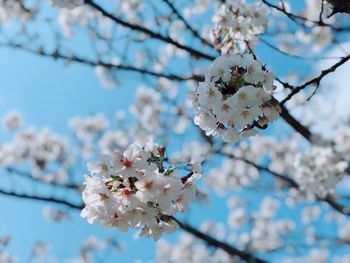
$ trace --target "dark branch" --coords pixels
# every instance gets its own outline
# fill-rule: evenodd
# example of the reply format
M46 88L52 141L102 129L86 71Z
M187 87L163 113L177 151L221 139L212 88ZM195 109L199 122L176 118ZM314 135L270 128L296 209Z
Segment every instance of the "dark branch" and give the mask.
M89 6L98 11L104 16L110 19L114 22L120 25L135 31L143 33L151 37L152 38L168 43L182 50L186 51L192 56L196 58L201 58L209 60L213 60L216 58L212 56L207 54L188 46L182 44L176 41L169 36L165 36L157 32L155 32L147 28L137 24L133 24L123 20L120 18L115 16L107 11L99 5L93 1L89 0L85 0L84 3Z
M280 174L275 172L271 170L267 167L262 166L244 158L241 158L236 156L232 154L225 153L219 150L215 152L222 155L223 155L236 160L242 161L254 167L258 170L262 172L266 172L279 179L285 182L291 187L298 189L300 188L297 182L296 182L291 178L285 175ZM329 195L324 198L319 198L316 200L322 201L327 203L336 210L341 213L348 216L350 215L350 208L346 207L345 206L338 203L336 201L332 196Z
M238 256L239 258L248 262L262 263L266 263L267 261L262 260L247 252L242 251L235 248L208 235L204 233L199 231L188 224L180 221L172 216L172 219L178 223L181 229L182 229L193 235L198 238L204 241L209 245L223 250L232 256Z
M331 15L338 13L346 13L350 14L350 2L347 0L327 0L327 2L331 4L333 8L332 14Z
M310 80L299 86L295 87L292 91L285 99L281 101L281 105L283 105L289 100L302 90L311 85L316 85L316 89L318 88L322 79L327 75L332 72L333 72L339 67L344 64L349 60L350 60L350 55L348 55L344 57L335 64L329 68L325 70L322 71L320 75Z
M175 7L172 3L171 0L163 0L169 7L174 13L185 25L188 29L189 30L190 30L193 35L194 36L199 39L202 43L206 44L208 47L213 48L215 47L207 40L203 38L197 30L192 27L180 13Z
M280 104L282 110L280 116L295 130L299 133L306 139L309 141L311 141L312 134L308 128L300 123L299 121L295 119L283 105L284 104Z
M24 199L26 199L38 201L43 201L58 204L67 206L74 209L79 209L79 210L83 209L84 206L81 204L75 204L68 201L67 200L59 199L52 197L48 197L38 196L20 193L15 192L11 191L8 191L0 189L0 194L19 198Z
M203 77L198 75L194 75L186 77L181 76L173 74L162 73L151 71L147 69L143 68L139 68L127 65L117 64L110 63L96 60L96 61L84 58L74 55L69 55L63 54L58 50L51 52L46 51L41 48L37 50L31 49L24 46L20 44L14 43L0 43L1 47L16 49L40 56L45 57L51 58L56 60L59 59L64 60L70 62L75 62L83 64L90 66L101 66L110 69L133 72L154 77L161 77L166 78L170 80L177 81L184 81L191 80L202 81Z
M4 169L9 173L13 174L32 180L36 182L42 183L48 185L61 187L69 189L78 190L81 188L81 185L76 184L72 183L65 183L51 182L47 182L42 180L38 178L33 177L31 173L24 171L18 169L14 167L5 167Z

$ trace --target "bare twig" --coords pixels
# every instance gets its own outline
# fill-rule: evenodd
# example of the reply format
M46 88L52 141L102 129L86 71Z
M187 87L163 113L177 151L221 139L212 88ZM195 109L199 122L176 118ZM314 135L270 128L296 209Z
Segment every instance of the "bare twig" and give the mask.
M330 73L335 71L337 68L344 64L349 60L350 60L350 55L347 55L341 59L336 63L332 66L322 71L319 76L315 77L312 79L299 86L295 87L292 91L286 98L282 100L280 104L283 105L298 93L302 90L311 85L315 85L317 90L317 88L318 88L322 79Z

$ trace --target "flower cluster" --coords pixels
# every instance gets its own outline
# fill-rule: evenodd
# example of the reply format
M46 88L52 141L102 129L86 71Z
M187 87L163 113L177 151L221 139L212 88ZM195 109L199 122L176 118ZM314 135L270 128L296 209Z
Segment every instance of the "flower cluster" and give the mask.
M268 22L267 15L267 8L260 3L249 4L242 0L227 0L226 3L221 6L217 14L213 17L213 21L216 27L212 30L210 35L212 42L216 48L225 54L240 53L244 52L248 47L252 48L258 43L257 35L261 34L264 32Z
M94 140L97 136L102 134L109 126L109 120L102 114L91 115L93 116L83 117L76 117L72 118L69 122L70 127L73 129L77 138L82 141L90 141Z
M241 202L241 200L230 201L229 206L233 208L228 218L228 224L234 229L238 228L243 229L245 225L251 223L250 227L248 231L239 232L235 231L230 234L230 239L236 243L238 248L243 249L247 249L247 247L252 247L255 251L264 252L273 251L285 245L285 238L295 229L295 225L293 221L289 219L277 219L276 217L280 202L270 196L263 198L260 205L260 209L254 213L250 219L247 207L243 207L236 208L237 202ZM247 203L242 203L242 205L247 206Z
M67 138L53 132L46 128L39 130L32 128L27 128L16 133L13 141L4 143L1 145L0 152L0 166L8 167L18 165L30 165L31 169L31 176L39 180L47 182L64 183L68 178L68 171L72 164L72 156L70 152L70 147Z
M21 113L17 111L12 111L8 113L7 113L3 119L3 128L8 131L14 131L21 127L23 124L23 117Z
M4 0L0 0L0 22L1 24L13 22L11 21L15 20L23 24L24 24L31 19L35 19L36 13L35 8L28 7L26 1L22 0L12 1Z
M295 162L294 179L299 185L301 190L309 194L324 197L328 194L334 193L335 186L341 178L341 174L347 169L347 163L336 156L330 147L321 147L315 146L310 148L303 154L297 155Z
M110 130L105 132L99 141L99 145L101 152L108 154L112 153L117 149L123 149L129 145L129 140L127 134L122 130L114 130L110 131Z
M204 13L209 9L210 5L211 4L209 0L195 0L195 5L190 7L186 7L184 10L184 16L189 19L190 18L194 16L196 16Z
M200 243L199 240L188 234L181 234L175 245L162 239L157 244L157 256L156 263L200 263L204 262L219 263L229 263L236 262L234 257L231 256L224 251L220 249L215 250L211 251L206 248L204 244Z
M82 195L86 206L81 213L82 217L86 217L89 223L93 223L100 222L107 227L115 227L122 231L126 231L130 228L143 228L139 236L148 236L158 240L163 232L171 233L175 231L179 225L170 217L180 211L186 211L195 196L196 192L194 181L200 176L195 171L188 176L182 177L176 174L174 167L165 167L165 148L148 142L144 148L137 144L132 144L122 153L116 152L111 156L105 156L102 160L88 163L91 175L86 177L85 182L85 188Z
M241 187L245 187L251 185L251 183L259 178L259 172L256 168L246 164L245 162L239 160L229 159L224 159L220 168L215 168L211 170L206 178L206 182L218 193L223 195L229 192L233 189L240 189ZM232 167L236 167L233 170Z
M0 262L9 263L17 263L20 261L15 257L13 257L7 253L3 251L1 251L0 254Z
M195 124L206 131L207 135L219 135L225 142L235 142L241 137L248 137L257 134L255 127L265 129L269 123L277 119L281 110L276 100L273 99L272 94L275 88L273 84L274 76L272 72L265 69L262 64L257 61L250 55L247 54L243 56L239 55L226 55L218 57L213 63L207 73L204 82L199 83L193 98L193 103L195 110Z
M135 101L131 107L130 111L137 119L141 127L147 131L152 132L157 132L161 127L161 123L160 119L161 113L165 111L166 107L162 102L160 93L148 87L140 86L137 90Z

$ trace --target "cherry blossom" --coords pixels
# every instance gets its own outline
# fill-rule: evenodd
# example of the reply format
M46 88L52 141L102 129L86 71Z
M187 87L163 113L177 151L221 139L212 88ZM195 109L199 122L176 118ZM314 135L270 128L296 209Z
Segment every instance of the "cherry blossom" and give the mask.
M248 49L254 48L258 41L257 35L264 33L266 27L268 22L267 16L268 12L266 7L261 2L257 2L253 4L249 4L244 0L227 0L221 6L216 14L213 18L213 22L215 23L215 27L211 32L211 39L216 48L220 50L223 54L242 53Z
M21 127L24 123L23 117L21 113L17 111L13 111L8 113L7 114L3 119L3 125L4 129L8 131L12 131L16 130Z
M333 150L330 148L318 147L312 147L303 154L298 154L298 155L295 161L295 166L294 177L296 181L299 185L301 190L313 195L324 197L328 194L332 194L335 192L335 188L336 184L340 181L342 173L345 171L348 165L333 153Z
M184 179L176 173L173 167L164 167L165 149L155 144L150 143L145 146L141 146L137 144L132 144L123 152L115 152L111 157L106 156L102 161L88 165L92 175L85 176L85 187L83 193L83 199L85 203L85 207L81 214L91 224L99 222L108 227L115 227L122 231L128 231L129 228L141 228L140 236L152 237L157 241L163 233L173 233L178 227L177 223L170 217L179 212L185 212L195 196L196 192L194 184L199 176L197 173Z
M193 103L195 110L195 117L194 122L209 135L220 136L225 142L236 142L241 138L255 135L257 132L255 127L262 128L266 128L269 122L275 121L278 117L281 110L277 102L273 99L272 94L274 89L273 82L273 73L268 71L257 61L250 55L224 55L215 60L207 72L205 78L204 82L199 83L193 98Z

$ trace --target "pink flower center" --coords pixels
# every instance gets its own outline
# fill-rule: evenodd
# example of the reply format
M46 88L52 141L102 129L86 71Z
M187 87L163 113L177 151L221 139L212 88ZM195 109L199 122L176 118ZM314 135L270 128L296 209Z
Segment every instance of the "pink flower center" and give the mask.
M131 168L132 166L132 161L128 160L129 159L124 159L123 163L126 168Z
M131 193L128 189L124 189L123 192L123 193L125 196L129 196Z

